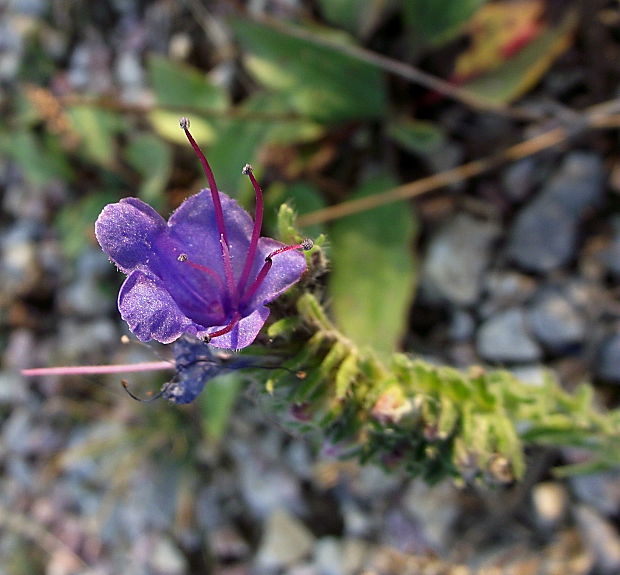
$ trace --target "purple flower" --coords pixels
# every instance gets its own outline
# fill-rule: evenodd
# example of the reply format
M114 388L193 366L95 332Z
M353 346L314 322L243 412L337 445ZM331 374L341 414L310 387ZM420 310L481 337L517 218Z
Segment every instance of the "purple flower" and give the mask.
M103 250L127 277L119 292L118 301L119 311L133 333L142 341L154 340L169 344L184 334L197 336L220 348L241 349L253 342L270 313L267 304L299 280L306 269L305 257L298 250L312 248L312 241L306 240L299 245L287 246L270 238L260 237L263 212L262 192L249 165L242 171L249 176L256 193L256 221L231 198L219 192L209 164L188 130L189 122L182 118L181 125L204 168L210 187L187 199L171 216L167 223L151 206L136 198L127 198L105 207L95 223L96 236Z

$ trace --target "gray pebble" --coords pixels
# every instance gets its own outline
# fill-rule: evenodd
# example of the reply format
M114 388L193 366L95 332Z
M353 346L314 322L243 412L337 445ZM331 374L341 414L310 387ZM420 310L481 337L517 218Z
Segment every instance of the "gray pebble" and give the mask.
M509 257L526 270L543 273L553 270L567 263L574 254L576 248L577 234L577 222L559 202L549 200L545 197L538 197L519 213L510 233L508 248Z
M595 363L594 368L596 375L600 378L610 383L620 384L620 333L618 332L611 335L603 341L599 349L598 359Z
M540 359L542 354L539 346L527 330L526 318L523 310L518 308L512 308L491 317L480 326L477 336L477 348L480 355L488 361L501 362L532 362Z
M306 528L304 524L284 510L278 509L271 514L267 521L262 541L259 548L256 561L259 567L266 570L274 570L289 567L301 560L311 552L314 546L315 539L311 532Z
M585 505L578 505L575 511L577 526L583 538L589 547L593 552L595 559L597 568L596 573L603 575L617 575L620 571L620 541L617 532L611 523L601 516L593 509Z
M520 202L526 199L530 194L536 182L538 163L531 158L526 158L510 165L502 172L502 182L505 195L513 201Z
M536 520L539 526L545 529L551 529L557 526L564 518L568 509L568 496L565 486L558 482L547 481L538 484L533 487L531 496Z
M570 478L570 486L573 493L578 499L597 510L604 515L612 516L617 515L620 511L620 472L608 472L606 473L601 473L581 475L576 475Z
M612 220L612 235L611 242L604 251L602 255L603 263L607 271L616 279L620 279L620 217L617 217Z
M585 319L560 290L552 289L543 289L527 311L528 326L532 333L545 348L551 352L557 354L569 353L583 342L586 336L587 326Z
M470 305L476 302L480 294L483 272L488 267L491 247L499 232L499 228L495 223L482 221L465 214L459 214L442 226L430 241L422 272L422 286L430 300L445 300L460 305Z
M511 230L507 249L509 257L522 267L535 272L544 273L565 265L573 258L577 245L577 237L580 223L586 212L599 205L603 198L604 190L604 175L602 163L596 155L576 152L567 156L558 172L532 202L527 205L518 215Z

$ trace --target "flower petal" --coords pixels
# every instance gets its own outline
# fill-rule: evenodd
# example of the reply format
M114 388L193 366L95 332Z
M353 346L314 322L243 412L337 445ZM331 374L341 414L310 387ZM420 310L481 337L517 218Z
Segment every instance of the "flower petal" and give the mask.
M140 264L147 261L152 250L153 241L166 229L166 222L156 211L147 204L136 198L124 198L120 202L105 206L95 224L95 233L98 241L104 252L114 261L121 271L128 273L134 269Z
M262 306L249 315L241 319L232 331L224 335L213 338L209 343L215 347L234 350L238 350L246 347L252 344L271 312L266 306ZM227 326L215 326L207 331L201 332L198 335L202 338L210 332L214 332Z
M298 281L307 268L306 261L304 254L298 250L291 250L272 257L272 266L251 300L244 305L245 309L256 308L273 300L291 286ZM285 245L271 238L263 237L259 241L257 253L248 285L249 286L257 275L265 262L265 257L275 250L281 248Z
M224 279L221 247L211 192L205 188L201 192L185 200L177 210L171 216L168 223L172 237L183 243L189 258L216 271ZM244 264L252 232L253 222L247 211L240 207L237 202L225 194L220 193L226 231L235 279L239 277Z
M142 272L136 270L129 275L120 289L118 300L118 306L122 317L128 324L131 331L142 341L156 340L162 343L171 343L184 333L194 334L198 331L204 331L204 327L195 323L183 314L164 286L159 278L148 276Z

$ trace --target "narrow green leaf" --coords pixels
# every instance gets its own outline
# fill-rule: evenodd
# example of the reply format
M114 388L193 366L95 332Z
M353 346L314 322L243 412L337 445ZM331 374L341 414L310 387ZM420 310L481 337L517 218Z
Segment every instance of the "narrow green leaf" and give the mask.
M447 397L442 397L439 416L437 426L438 435L440 439L445 439L451 435L459 421L460 416L460 412L455 403Z
M214 84L204 72L196 68L158 56L153 55L148 59L147 66L149 80L154 92L158 104L162 106L195 109L203 109L208 111L219 110L225 110L228 106L228 98L224 89Z
M413 244L416 226L412 211L407 204L403 202L384 206L339 220L332 226L331 235L333 270L330 278L329 292L333 302L333 310L336 321L343 333L362 346L369 346L385 355L395 350L406 328L408 309L413 297L416 277L413 253ZM380 176L368 181L353 197L359 197L375 194L392 187L394 183L390 177Z
M79 134L81 142L81 149L90 160L101 166L110 167L116 163L115 138L122 126L120 119L115 113L92 106L81 105L69 107L68 112L73 130Z
M220 441L224 434L236 399L242 387L243 375L235 372L219 376L209 381L201 397L200 406L203 424L208 435L216 444Z
M90 194L77 201L65 205L56 215L55 223L61 242L64 254L70 259L77 257L90 242L94 242L94 230L93 223L105 205L118 200L117 193L110 191L91 192Z
M57 146L52 145L53 141L49 139L41 143L28 131L18 131L9 135L4 133L0 144L0 148L19 165L26 179L33 185L38 186L46 184L55 179L70 179L72 174L71 168L67 162L66 157Z
M356 353L350 352L342 362L338 369L335 379L335 395L338 400L344 399L355 380L359 372L358 361L358 357Z
M307 39L302 39L277 28L242 19L233 19L232 26L238 40L245 51L244 62L252 74L265 86L286 96L295 110L317 120L326 122L378 117L383 113L386 102L384 79L380 70L332 48L318 45ZM313 29L312 34L320 35L326 33ZM341 34L339 41L345 36Z
M403 13L407 27L412 31L414 45L427 44L435 45L443 43L451 39L459 33L462 27L476 11L487 0L405 0L403 4Z
M393 4L393 0L372 0L364 2L357 0L319 0L319 4L323 15L326 21L330 23L345 29L357 35L364 36L375 28L385 12L389 4Z
M125 154L128 162L142 177L139 193L140 198L158 209L164 208L164 202L163 192L168 182L172 168L172 151L166 143L152 134L141 134L132 138L127 147Z
M405 149L416 154L430 154L438 150L444 140L444 136L442 131L439 126L431 122L425 121L415 120L408 118L399 118L391 120L388 124L388 136L394 140Z

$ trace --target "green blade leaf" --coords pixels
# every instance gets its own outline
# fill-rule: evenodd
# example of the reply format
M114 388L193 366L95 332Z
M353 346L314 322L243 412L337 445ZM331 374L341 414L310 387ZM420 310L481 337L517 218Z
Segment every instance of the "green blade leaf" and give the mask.
M181 63L169 60L160 56L151 56L148 61L148 76L158 104L162 106L183 108L202 109L209 111L218 110L225 110L228 106L228 98L226 92L220 87L214 84L203 71Z
M101 166L111 167L116 163L115 142L115 137L122 127L121 119L115 114L109 111L86 105L80 105L69 108L68 112L72 127L80 136L82 151L90 160Z
M208 436L216 443L220 441L226 429L236 399L242 387L243 379L243 375L238 373L231 373L219 376L209 381L200 399L200 406L202 417L202 421Z
M394 4L392 0L372 0L364 2L357 0L319 0L319 4L323 15L326 21L334 25L345 29L354 34L365 36L376 27L386 12L390 4Z
M429 44L436 45L448 41L458 34L462 27L474 13L487 0L408 0L403 3L403 14L406 24L413 34L413 40L415 44Z
M235 18L231 24L244 51L244 63L253 75L265 86L286 95L295 110L312 118L325 122L378 117L383 113L386 101L385 85L382 73L374 67L329 47L317 45L308 39L303 39L286 33L281 29ZM320 31L311 31L319 37Z
M126 149L126 158L129 163L142 177L139 193L139 197L157 209L164 208L163 192L170 176L172 168L172 153L170 147L160 139L150 134L141 134L133 137Z
M412 212L407 204L401 202L380 207L373 210L349 216L338 221L332 226L331 235L333 269L329 286L336 321L343 333L362 346L370 346L382 354L394 352L405 330L407 321L407 311L414 294L416 275L412 250L416 226ZM380 192L394 186L393 180L385 176L380 176L368 181L353 197L360 197Z

